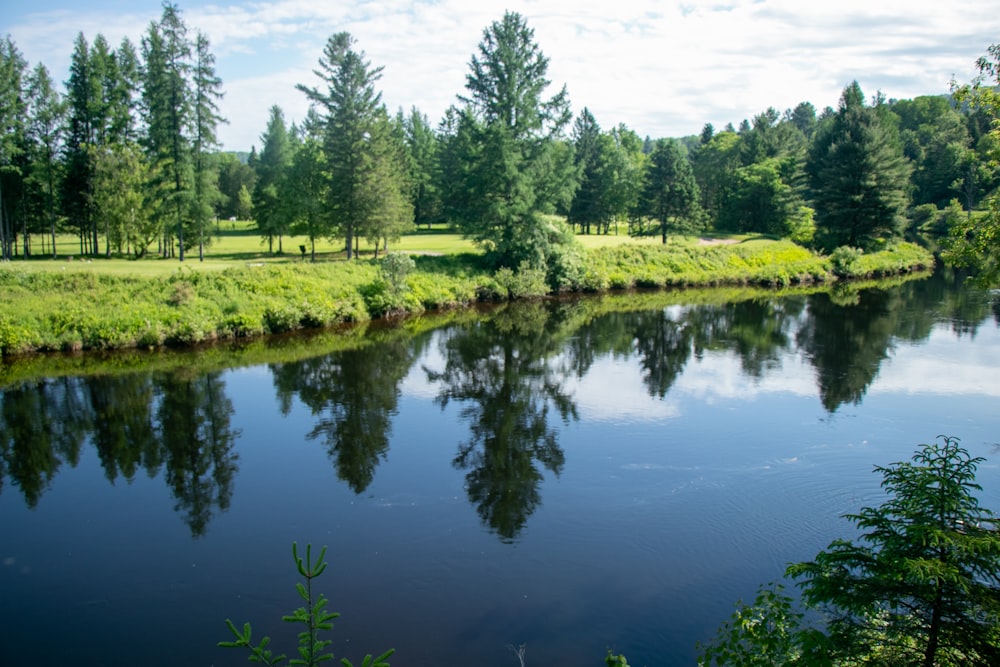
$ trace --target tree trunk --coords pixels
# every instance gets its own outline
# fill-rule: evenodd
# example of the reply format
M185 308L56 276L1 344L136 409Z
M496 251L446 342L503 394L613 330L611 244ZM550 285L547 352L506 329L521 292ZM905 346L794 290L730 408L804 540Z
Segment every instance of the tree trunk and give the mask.
M924 655L923 667L934 667L936 654L938 646L941 627L942 613L942 593L940 580L937 583L937 593L935 598L930 626L928 630L928 640Z

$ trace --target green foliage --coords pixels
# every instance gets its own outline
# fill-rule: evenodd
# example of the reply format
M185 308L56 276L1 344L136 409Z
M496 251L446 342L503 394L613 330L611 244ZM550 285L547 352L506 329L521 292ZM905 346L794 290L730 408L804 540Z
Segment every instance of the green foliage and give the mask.
M786 665L822 665L822 634L803 625L804 614L795 608L793 599L784 593L780 583L759 587L754 603L748 605L740 603L733 614L718 630L715 637L708 645L699 647L698 667L774 667Z
M971 268L975 273L975 283L985 287L1000 285L1000 223L1000 195L990 198L988 211L985 216L969 216L960 220L951 228L944 257L952 265Z
M230 268L222 271L175 271L169 278L103 273L97 265L59 272L37 271L16 264L0 272L0 310L5 316L3 354L32 351L122 348L194 343L364 321L389 313L419 313L425 310L463 306L479 300L518 298L568 290L591 291L647 287L741 284L776 286L830 281L830 261L790 242L755 241L709 247L631 243L585 250L570 237L567 225L546 218L548 244L542 266L527 264L491 273L481 255L416 256L414 270L394 280L373 262L279 263ZM888 275L934 264L930 253L905 242L874 253L867 253L851 265L848 277Z
M612 288L740 284L760 284L777 286L801 283L821 282L829 279L827 260L791 242L784 241L701 247L691 246L670 246L632 245L610 247L593 250L590 254L587 275L596 280L602 280L606 277Z
M701 228L703 220L703 213L700 206L700 192L690 163L682 153L677 142L663 139L656 142L645 176L641 207L643 212L658 222L662 243L666 244L668 234L691 232Z
M857 262L863 254L863 250L846 246L840 246L831 254L830 259L832 269L835 275L839 277L848 277L852 275Z
M616 655L609 649L605 659L606 667L629 667L626 657L622 654Z
M393 292L398 294L404 292L407 286L406 281L407 277L415 270L416 265L413 259L408 255L404 253L393 252L386 255L381 261L379 265L380 273L382 277L388 284Z
M412 225L413 210L407 195L410 187L405 168L403 137L393 128L375 85L381 77L382 67L372 67L364 52L354 50L355 40L348 32L341 32L330 36L315 72L327 89L312 88L301 84L296 85L322 112L317 124L323 128L322 154L325 165L325 190L329 233L338 234L344 239L348 259L353 257L355 241L364 236L373 240L396 239L401 231Z
M787 221L787 234L789 239L798 244L806 247L810 247L814 240L816 229L813 209L806 206L799 206Z
M862 532L858 541L836 540L812 561L789 566L787 575L798 580L806 603L826 610L831 654L841 665L860 662L897 665L995 665L1000 657L1000 539L994 513L982 507L974 494L982 489L974 480L977 467L984 459L970 456L954 437L940 436L938 442L921 445L911 460L876 468L889 499L877 507L866 507L846 517Z
M468 106L461 112L453 112L446 142L445 171L456 181L450 211L461 231L484 249L495 267L515 267L526 261L536 268L544 266L544 257L549 237L544 215L567 207L577 181L572 151L560 134L570 119L568 97L565 88L547 101L542 96L549 83L546 77L548 60L542 53L524 17L507 11L501 21L494 21L484 32L477 54L472 57L466 87L470 96L462 99Z
M837 249L831 256L831 268L838 277L853 279L883 277L911 271L930 270L934 265L934 259L930 252L918 245L906 242L896 242L876 252L866 253L858 249L843 247Z
M818 230L817 242L828 250L844 245L869 249L899 236L904 222L903 214L907 205L910 167L903 155L899 141L884 105L866 107L860 86L855 82L844 89L839 110L831 122L819 130L811 150L808 167Z
M792 564L785 576L798 581L806 607L824 612L825 628L812 627L780 586L761 587L753 605L741 605L700 654L699 666L847 666L864 665L943 667L995 665L1000 657L1000 541L994 513L981 507L974 493L982 489L975 482L975 471L983 459L971 457L953 437L939 436L939 442L921 445L910 460L874 469L882 474L887 500L877 507L866 507L846 517L862 532L858 541L835 540L812 561Z
M507 298L514 299L544 296L548 293L548 287L544 270L531 267L527 262L523 262L516 271L506 267L499 269L494 277L502 292Z
M299 575L305 579L305 584L297 583L295 588L305 604L291 614L281 617L284 622L301 624L305 628L298 635L298 656L288 661L288 665L299 665L309 667L334 660L334 654L325 651L333 641L320 638L320 633L332 630L334 621L341 614L327 611L328 600L323 594L313 597L312 581L323 573L327 567L325 556L327 548L323 547L314 563L311 557L311 544L307 545L305 559L300 558L297 549L297 543L293 542L292 551ZM244 624L240 631L229 618L226 623L235 640L231 641L221 641L218 645L225 648L246 648L250 652L249 661L271 666L278 665L287 659L285 653L275 656L269 648L270 638L265 636L255 645L253 641L250 622ZM390 649L377 657L367 654L362 661L360 667L389 667L388 659L396 650ZM353 667L348 658L340 658L343 667Z

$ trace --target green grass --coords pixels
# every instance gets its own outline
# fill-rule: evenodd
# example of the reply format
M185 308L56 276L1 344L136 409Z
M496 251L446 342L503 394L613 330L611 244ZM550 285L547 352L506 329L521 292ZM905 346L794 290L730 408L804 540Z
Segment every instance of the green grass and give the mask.
M464 306L476 301L505 299L519 277L488 272L473 244L446 229L423 230L408 235L392 248L416 255L416 271L406 279L406 289L394 292L382 279L369 247L358 261L344 262L344 252L328 241L317 248L319 261L313 263L296 254L269 255L250 223L225 223L202 263L193 252L181 263L174 259L39 258L0 264L0 355L40 351L155 347L247 338L305 328L319 328L347 322L362 322L391 313L416 313ZM831 260L786 241L732 237L724 244L708 245L698 237L672 237L666 246L653 238L633 239L621 234L578 237L585 249L578 276L568 288L577 291L683 286L756 285L771 287L820 283L837 279L890 275L934 264L930 253L910 244L899 244L879 253L839 257L835 274ZM297 249L299 239L285 239L284 249Z

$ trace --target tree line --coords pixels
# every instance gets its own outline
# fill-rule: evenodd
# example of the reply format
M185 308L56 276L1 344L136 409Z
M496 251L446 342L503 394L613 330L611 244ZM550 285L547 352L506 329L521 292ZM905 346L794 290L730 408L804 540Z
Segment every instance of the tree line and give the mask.
M998 111L985 86L966 87L957 94L888 101L880 92L868 100L856 81L845 87L838 106L817 111L809 101L782 112L773 108L718 131L708 123L697 137L651 139L622 124L604 130L586 106L573 118L565 86L551 95L547 61L523 15L509 12L486 28L470 61L465 90L435 126L418 108L389 113L377 85L383 68L372 64L348 32L330 36L315 71L317 82L296 85L312 104L305 119L288 125L281 107L272 106L259 153L220 152L216 133L222 89L207 36L187 29L177 5L165 1L161 18L151 23L137 46L126 39L114 50L100 34L91 42L78 35L64 92L59 92L43 63L30 69L9 36L0 43L0 115L5 129L0 145L0 247L3 257L55 254L57 233L75 232L81 254L142 257L151 253L183 260L186 251L204 252L219 218L253 219L269 253L283 253L285 236L305 237L313 260L317 240L341 240L348 258L356 256L360 238L381 249L415 227L449 224L479 244L493 266L544 268L553 280L576 260L572 233L656 235L665 243L670 235L705 230L770 234L827 250L841 246L874 249L912 229L947 231L997 191ZM995 76L995 57L979 63L985 77Z

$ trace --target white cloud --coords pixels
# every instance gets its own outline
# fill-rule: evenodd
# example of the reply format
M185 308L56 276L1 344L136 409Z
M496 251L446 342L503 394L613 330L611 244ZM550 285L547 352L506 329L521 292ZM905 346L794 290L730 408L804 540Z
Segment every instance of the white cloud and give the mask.
M181 2L186 25L209 35L228 94L222 109L231 122L219 132L228 148L243 149L258 141L270 104L280 103L290 118L305 104L289 94L316 63L329 34L349 30L375 66L384 66L383 98L389 108L417 106L436 122L463 89L468 63L485 27L507 9L524 13L550 63L549 77L557 87L566 84L576 111L587 105L604 127L623 122L645 136L676 136L697 133L705 122L736 124L772 106L782 111L806 100L820 108L837 103L842 88L856 78L869 96L880 89L890 98L945 93L952 75L962 82L972 77L974 61L1000 33L1000 17L992 1L956 0L950 3L915 3L898 0L843 0L837 3L802 2L798 0L690 0L685 2L524 0L469 2L457 0L397 0L222 2ZM140 0L126 13L102 10L101 3L66 3L63 10L33 14L8 7L7 30L31 62L44 61L59 81L65 79L74 37L81 30L90 40L101 31L114 46L126 35L137 43L149 22L160 14L159 2Z

